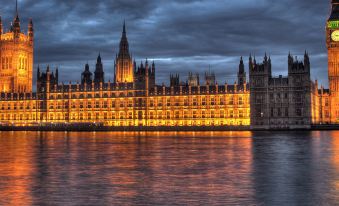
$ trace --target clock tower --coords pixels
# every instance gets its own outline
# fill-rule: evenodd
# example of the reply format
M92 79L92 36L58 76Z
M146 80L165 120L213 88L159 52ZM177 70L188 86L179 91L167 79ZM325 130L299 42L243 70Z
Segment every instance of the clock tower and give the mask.
M329 84L331 95L331 124L339 124L339 0L332 0L332 7L331 14L327 22L326 31L327 36L328 62L328 68Z

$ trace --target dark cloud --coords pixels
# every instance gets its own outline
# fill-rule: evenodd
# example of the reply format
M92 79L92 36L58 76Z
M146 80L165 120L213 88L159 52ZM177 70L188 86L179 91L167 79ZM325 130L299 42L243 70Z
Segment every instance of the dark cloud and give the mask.
M87 0L19 0L19 9L22 22L26 27L28 18L32 17L34 21L36 34L35 55L35 64L59 66L63 81L78 81L85 62L89 62L93 70L97 54L101 51L104 61L107 80L113 78L113 61L120 38L123 20L126 18L130 48L138 62L145 58L156 59L158 83L166 82L170 73L181 73L184 79L188 71L203 73L210 68L217 73L219 82L234 82L240 56L248 57L249 53L255 54L260 60L266 51L272 56L274 74L287 74L287 55L289 51L301 58L304 50L308 50L311 56L312 66L312 76L319 78L320 83L327 85L327 58L325 40L325 24L329 10L329 0L322 1L316 0L283 0L279 1L259 0L170 0L103 0L99 1ZM2 6L0 10L4 24L8 27L9 23L13 18L15 0L2 0Z

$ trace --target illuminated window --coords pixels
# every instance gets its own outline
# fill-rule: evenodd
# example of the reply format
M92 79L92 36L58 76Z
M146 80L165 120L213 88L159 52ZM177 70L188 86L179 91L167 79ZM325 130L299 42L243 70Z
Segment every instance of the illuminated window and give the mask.
M197 98L193 98L193 105L196 106L197 104Z
M226 98L222 97L220 99L220 105L224 105L225 103L225 99Z
M180 118L180 112L179 111L175 111L175 118L178 119Z
M241 118L245 117L244 116L243 110L239 110L239 117Z
M234 103L233 97L230 97L229 100L229 105L233 105Z
M175 106L180 106L180 102L179 98L175 98Z
M238 101L239 99L239 105L243 105L244 101L243 103L243 98L241 97L239 97Z
M213 98L211 98L211 105L215 105L215 99Z
M224 112L225 114L224 110L220 110L220 118L224 118L225 116L225 115Z
M206 98L204 96L201 101L202 101L202 105L206 105Z
M189 118L189 112L188 111L184 111L184 117L185 119Z
M187 102L189 102L187 97L185 97L184 100L184 106L188 106L189 103Z
M193 117L194 119L197 118L197 111L193 111Z

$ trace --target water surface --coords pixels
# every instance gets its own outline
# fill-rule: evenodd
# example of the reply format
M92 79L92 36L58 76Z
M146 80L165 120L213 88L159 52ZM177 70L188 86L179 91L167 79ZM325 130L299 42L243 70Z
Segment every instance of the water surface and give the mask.
M111 132L104 133L30 132L0 132L0 205L235 205L334 205L339 203L339 132L278 132L274 133L262 132Z

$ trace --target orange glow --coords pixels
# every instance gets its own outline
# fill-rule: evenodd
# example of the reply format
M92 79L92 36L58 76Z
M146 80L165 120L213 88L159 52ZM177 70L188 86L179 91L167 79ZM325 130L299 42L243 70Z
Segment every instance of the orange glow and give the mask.
M194 95L184 94L176 96L161 96L139 97L117 98L113 97L107 98L94 98L78 99L79 96L87 96L87 91L74 91L69 95L73 99L59 99L56 97L63 97L62 93L57 92L47 93L46 107L46 111L40 109L39 100L29 99L23 100L7 99L0 102L0 108L2 112L0 115L0 123L10 125L29 125L41 123L99 123L108 126L211 126L250 126L250 116L249 93L248 91L236 93L221 93ZM136 104L141 99L146 104L136 109ZM99 91L105 93L118 92L120 91ZM71 102L70 106L67 102ZM136 92L132 90L129 92Z
M13 32L9 32L4 34L0 34L0 85L0 92L11 93L9 92L19 93L28 92L32 92L32 85L33 81L32 77L33 73L33 41L30 41L29 35L21 33L15 39L14 36L15 36Z

